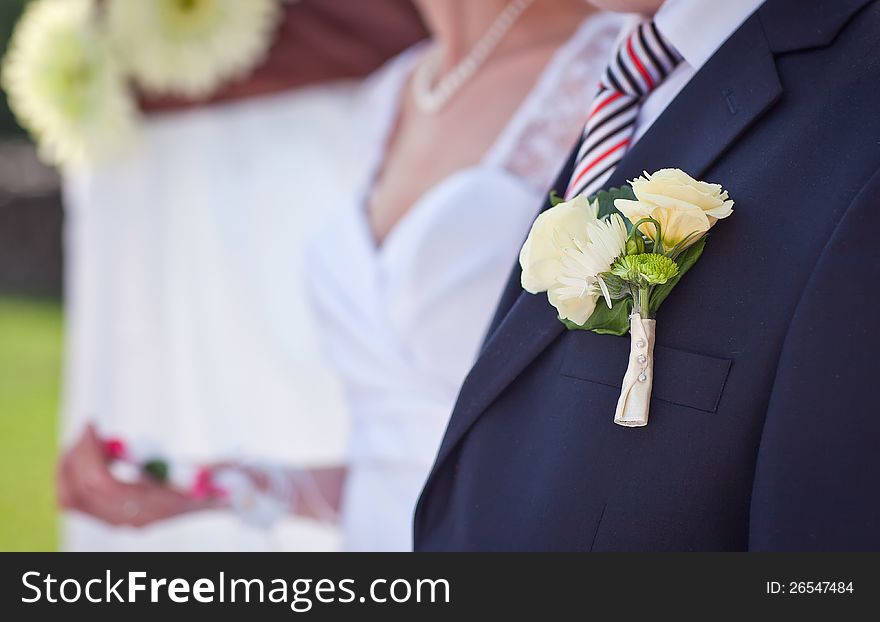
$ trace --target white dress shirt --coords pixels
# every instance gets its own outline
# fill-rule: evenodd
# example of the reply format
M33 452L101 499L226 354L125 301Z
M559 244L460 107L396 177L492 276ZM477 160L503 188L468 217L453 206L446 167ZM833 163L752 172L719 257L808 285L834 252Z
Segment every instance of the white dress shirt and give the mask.
M652 92L642 105L636 122L635 139L639 139L660 116L691 79L740 26L763 4L765 0L725 0L721 1L699 0L666 0L655 16L654 21L659 31L677 50L683 57L683 61L656 90Z

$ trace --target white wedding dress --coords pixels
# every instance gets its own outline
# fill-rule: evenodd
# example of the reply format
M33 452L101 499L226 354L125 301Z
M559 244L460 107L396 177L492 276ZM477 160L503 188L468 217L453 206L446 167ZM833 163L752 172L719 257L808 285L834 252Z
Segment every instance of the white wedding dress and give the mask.
M411 550L411 521L417 497L432 464L460 386L475 357L503 287L531 223L579 133L608 54L620 30L621 18L601 13L587 19L572 38L554 56L519 109L480 164L456 172L424 194L377 249L369 226L365 207L409 76L423 49L417 46L395 59L373 79L365 123L365 160L369 165L354 197L321 229L311 245L309 268L311 291L328 354L344 382L352 424L343 512L343 546L350 550Z
M304 291L304 246L327 212L326 188L347 189L345 180L336 179L336 167L357 168L349 148L360 85L346 82L306 88L224 104L153 116L145 121L140 142L126 157L69 174L65 180L67 287L67 337L64 427L68 441L87 420L95 420L103 431L137 442L151 441L171 458L201 462L245 458L277 464L337 464L344 458L347 423L341 391L333 371L323 364ZM141 531L110 527L76 514L65 521L65 547L69 550L324 550L338 548L338 530L309 521L288 518L269 531L250 528L231 512L204 512L165 522Z

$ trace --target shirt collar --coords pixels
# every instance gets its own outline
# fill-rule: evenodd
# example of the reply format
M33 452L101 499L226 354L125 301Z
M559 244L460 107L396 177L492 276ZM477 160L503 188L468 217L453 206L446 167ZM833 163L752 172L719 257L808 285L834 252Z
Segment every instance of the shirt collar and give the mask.
M695 70L699 70L740 26L763 4L765 0L666 0L654 17L655 24L660 32L677 50L688 64Z

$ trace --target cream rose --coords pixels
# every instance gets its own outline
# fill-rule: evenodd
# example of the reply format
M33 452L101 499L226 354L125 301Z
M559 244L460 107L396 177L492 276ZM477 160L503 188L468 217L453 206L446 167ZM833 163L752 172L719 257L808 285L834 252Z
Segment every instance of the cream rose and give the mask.
M670 249L686 240L684 247L694 243L719 220L732 215L734 202L720 185L697 181L679 169L663 169L651 175L647 173L630 183L638 200L616 199L615 206L633 223L644 218L653 218L661 224L663 247ZM656 228L649 223L641 225L640 230L652 240L656 235Z
M589 224L596 222L598 206L590 204L586 197L580 196L572 200L559 204L541 213L534 223L526 241L520 252L520 263L522 270L521 282L523 289L533 294L547 291L555 282L561 271L562 260L567 248L573 246L575 240L584 238Z

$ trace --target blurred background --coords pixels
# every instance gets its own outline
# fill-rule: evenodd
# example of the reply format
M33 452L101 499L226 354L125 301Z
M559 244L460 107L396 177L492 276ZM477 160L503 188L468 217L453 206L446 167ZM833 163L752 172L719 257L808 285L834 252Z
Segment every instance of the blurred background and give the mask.
M53 474L57 448L62 341L62 254L61 231L63 215L59 174L38 159L35 148L10 113L4 93L0 99L0 550L55 550L58 545L58 516L54 501ZM4 0L0 5L0 39L4 52L12 30L26 0Z
M80 517L63 517L57 509L53 479L59 452L90 420L108 434L137 439L163 439L166 454L199 462L237 457L319 464L340 459L347 427L338 390L318 359L301 297L302 243L327 204L328 187L342 194L352 174L340 179L335 170L355 171L359 161L350 148L363 78L426 34L408 0L247 0L156 0L3 0L0 4L0 43L4 51L4 89L0 102L0 551L91 550L332 550L338 547L338 533L291 519L269 532L243 529L236 517L199 515L141 532L107 527ZM118 36L105 38L95 29L96 15Z

